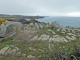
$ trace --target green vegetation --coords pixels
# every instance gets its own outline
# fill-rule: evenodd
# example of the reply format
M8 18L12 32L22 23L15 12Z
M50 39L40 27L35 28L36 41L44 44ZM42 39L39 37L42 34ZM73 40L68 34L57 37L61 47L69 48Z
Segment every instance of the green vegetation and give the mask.
M22 22L22 24L29 24L31 22L27 21L23 21L25 22Z
M72 46L68 46L67 48L62 48L58 50L54 50L53 52L50 52L47 56L46 52L38 59L40 60L50 60L48 59L53 60L74 60L72 59L76 60L80 60L80 50L78 46L76 45Z
M0 49L4 48L5 46L13 44L14 42L9 39L8 40L4 40L0 42Z
M11 21L15 21L17 20L11 19L6 19L4 20Z
M77 35L77 39L73 41L70 42L58 43L49 42L51 43L47 42L39 41L31 41L27 42L27 41L22 39L22 38L17 37L18 32L17 34L10 38L6 40L1 41L0 44L0 49L1 49L8 45L13 45L15 46L10 48L13 49L16 47L18 47L20 50L17 52L25 53L27 56L25 57L24 58L21 54L16 56L17 55L13 56L10 54L8 54L0 58L1 59L5 58L9 60L28 60L27 55L28 56L31 55L36 57L35 58L34 60L71 60L76 59L80 60L80 46L77 45L80 45L79 35L78 37ZM60 31L56 31L56 29L52 29L51 26L50 27L43 29L39 30L38 34L37 32L36 35L39 34L37 35L46 34L50 34L48 35L53 36L52 32L47 30L51 30L55 32L57 32L55 33L61 36L65 36L63 37L67 36L71 37L67 34L62 34L60 29ZM72 31L73 30L69 31L72 32ZM50 44L50 48L49 46ZM14 39L15 38L17 39Z

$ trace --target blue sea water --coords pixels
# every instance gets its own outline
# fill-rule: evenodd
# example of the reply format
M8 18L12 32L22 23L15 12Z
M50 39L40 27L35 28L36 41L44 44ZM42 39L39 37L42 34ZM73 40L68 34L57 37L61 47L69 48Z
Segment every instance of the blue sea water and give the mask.
M65 26L63 27L67 26L78 27L80 27L80 17L45 17L47 18L37 19L37 20L41 22L47 22L45 23L49 22L50 24L54 21L57 21L60 25L61 26Z

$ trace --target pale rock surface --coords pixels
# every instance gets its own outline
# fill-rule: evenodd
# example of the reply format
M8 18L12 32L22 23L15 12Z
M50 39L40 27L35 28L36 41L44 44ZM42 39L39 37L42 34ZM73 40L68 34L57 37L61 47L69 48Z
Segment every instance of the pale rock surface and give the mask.
M42 40L43 41L48 40L50 36L45 34L42 34L38 39L38 40Z
M59 29L60 27L59 23L57 21L53 21L55 22L52 22L51 26L52 24L52 28Z
M60 29L57 29L57 31L60 31Z
M22 54L23 57L26 57L26 54Z
M44 27L40 24L39 25L39 26L42 30Z
M52 34L56 34L53 30L52 33Z
M58 37L51 38L50 37L49 42L52 42L57 43L58 41L58 43L61 42L59 43L68 42L67 39L66 39L63 37L58 36Z
M33 59L36 57L34 56L30 55L26 57L30 59L32 58Z
M34 36L31 40L37 40L38 39L38 35Z
M9 47L4 47L4 48L0 50L0 55L6 55L4 54L8 51Z
M34 24L32 23L30 23L30 27L34 27Z
M39 27L38 23L35 23L35 26L38 30L39 28Z

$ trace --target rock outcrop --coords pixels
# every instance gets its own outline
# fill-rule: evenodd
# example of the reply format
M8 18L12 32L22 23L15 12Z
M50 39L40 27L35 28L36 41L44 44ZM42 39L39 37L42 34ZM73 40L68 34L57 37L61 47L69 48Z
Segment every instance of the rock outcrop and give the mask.
M55 22L52 22L51 26L52 24L52 28L58 29L61 28L58 22L57 21L53 21Z
M1 49L0 52L0 56L3 55L7 55L9 53L13 55L14 53L15 55L17 51L18 53L19 48L18 47L14 47L14 45L9 46L8 44L7 46ZM10 49L13 48L15 49Z
M15 22L5 21L7 20L3 21L3 20L4 19L0 20L4 22L0 23L0 37L3 38L8 38L12 36L17 33L17 32L21 30L22 26L23 26L21 22Z

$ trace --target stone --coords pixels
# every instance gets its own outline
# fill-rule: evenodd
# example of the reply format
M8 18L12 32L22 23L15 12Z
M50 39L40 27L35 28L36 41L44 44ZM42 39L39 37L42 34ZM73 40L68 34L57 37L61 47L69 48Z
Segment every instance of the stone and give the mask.
M34 24L32 23L28 24L31 26L29 27L34 27Z
M60 27L59 23L56 21L55 21L51 23L52 27L52 28L59 29Z
M37 40L38 39L38 35L34 36L31 40Z
M51 31L53 30L49 30L47 31Z
M54 38L49 38L49 42L51 42L55 40Z
M28 24L23 24L24 27L28 26L26 25Z
M53 30L52 33L52 34L56 34Z
M40 24L39 25L39 26L42 30L44 27Z
M31 50L33 50L33 48L31 47L28 48Z
M72 39L68 36L65 37L70 40Z
M66 28L64 28L63 27L62 32L66 32Z
M26 57L26 54L22 54L23 57Z
M49 27L49 25L46 25L46 27Z
M5 55L9 53L10 53L11 49L10 47L5 54Z
M42 52L44 52L42 49L38 49Z
M42 40L43 41L48 40L50 36L45 34L43 34L36 40Z
M58 36L58 37L51 38L50 37L49 42L59 43L68 42L68 40L63 37Z
M69 33L66 34L70 35L74 35L75 34Z
M16 54L17 50L15 49L12 50L8 53L15 54Z
M57 31L60 31L60 29L57 29Z
M0 50L0 55L6 55L4 54L8 51L9 47L4 47L4 48Z
M53 35L53 37L59 37L59 35Z
M76 37L72 36L71 36L73 40L76 40Z
M18 51L20 49L17 47L14 48Z
M31 50L35 51L37 50L31 47L28 48Z
M39 25L36 23L35 22L35 26L38 30L39 29Z
M73 36L71 37L70 37L66 36L66 38L70 41L77 39Z
M33 59L36 57L34 56L30 55L26 57L30 59L32 58Z
M17 52L16 55L20 55L21 53L22 52Z

